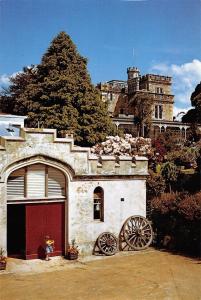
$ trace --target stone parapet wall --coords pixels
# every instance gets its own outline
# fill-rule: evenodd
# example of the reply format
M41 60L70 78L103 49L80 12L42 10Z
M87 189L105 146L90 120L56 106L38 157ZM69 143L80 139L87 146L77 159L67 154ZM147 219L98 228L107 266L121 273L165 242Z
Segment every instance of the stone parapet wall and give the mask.
M95 156L91 155L89 159L90 163L90 173L94 175L148 175L147 170L147 158L138 156L135 157L135 162L133 162L131 157L125 156L119 156L118 159L114 156L101 156L97 161L97 156Z
M90 148L79 147L74 145L73 137L69 136L65 138L56 138L56 130L50 129L21 129L21 133L20 137L1 137L0 142L0 172L6 168L8 164L13 164L18 161L28 159L37 155L54 158L54 159L67 164L72 171L74 175L118 175L147 175L146 171L147 165L147 159L144 157L136 157L136 165L132 164L132 157L120 157L117 164L115 156L102 156L102 164L100 164L100 158L90 153Z

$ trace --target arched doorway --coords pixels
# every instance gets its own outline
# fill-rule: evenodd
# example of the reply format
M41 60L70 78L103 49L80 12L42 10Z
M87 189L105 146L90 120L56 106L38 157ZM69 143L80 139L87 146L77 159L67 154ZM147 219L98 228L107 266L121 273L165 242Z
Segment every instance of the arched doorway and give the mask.
M7 182L7 247L9 256L19 257L28 259L39 258L43 258L45 254L44 251L44 240L46 235L48 235L55 240L55 247L53 255L60 255L64 254L65 248L65 203L67 191L66 177L62 171L54 167L40 163L36 163L13 171L9 176Z

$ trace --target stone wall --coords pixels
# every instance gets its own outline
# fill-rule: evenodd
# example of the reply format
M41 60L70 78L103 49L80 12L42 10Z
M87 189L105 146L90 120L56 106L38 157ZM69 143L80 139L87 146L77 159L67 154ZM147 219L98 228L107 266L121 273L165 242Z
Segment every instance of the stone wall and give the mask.
M167 84L162 82L148 82L147 85L148 90L153 93L156 93L156 88L161 88L163 90L163 94L171 95L171 84Z
M168 121L172 121L173 119L173 104L171 103L167 103L163 106L164 108L163 115L163 119Z

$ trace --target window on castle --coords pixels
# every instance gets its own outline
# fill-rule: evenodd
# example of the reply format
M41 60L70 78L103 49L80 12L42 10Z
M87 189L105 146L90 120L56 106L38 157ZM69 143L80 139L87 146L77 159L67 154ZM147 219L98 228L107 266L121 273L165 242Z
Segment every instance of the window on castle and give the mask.
M155 109L155 117L157 120L158 116L158 106L156 104Z
M155 105L155 119L162 119L163 115L163 109L162 105Z
M162 119L162 106L160 105L158 106L159 112L159 119Z
M100 187L96 187L94 191L94 220L98 220L103 222L104 220L104 192L102 188Z
M163 94L163 88L159 87L156 88L156 93L161 94Z

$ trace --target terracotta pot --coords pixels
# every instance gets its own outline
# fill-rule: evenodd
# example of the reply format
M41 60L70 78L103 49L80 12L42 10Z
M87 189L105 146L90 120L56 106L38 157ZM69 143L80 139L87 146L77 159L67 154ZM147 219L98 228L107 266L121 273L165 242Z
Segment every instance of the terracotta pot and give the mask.
M67 256L68 259L70 260L74 260L78 259L78 253L71 253L69 252Z
M6 262L4 261L0 261L0 270L5 270L6 268Z

